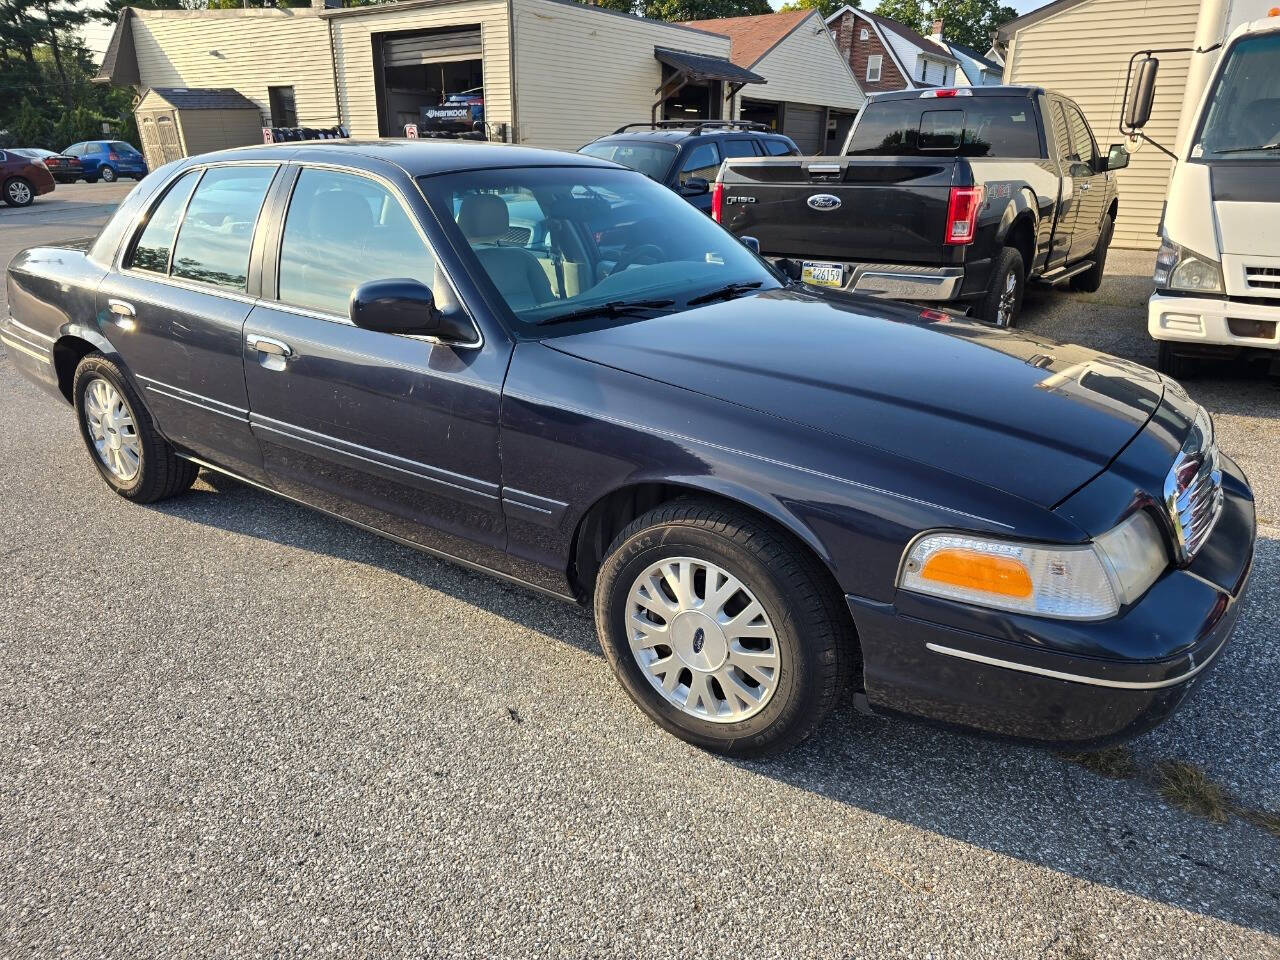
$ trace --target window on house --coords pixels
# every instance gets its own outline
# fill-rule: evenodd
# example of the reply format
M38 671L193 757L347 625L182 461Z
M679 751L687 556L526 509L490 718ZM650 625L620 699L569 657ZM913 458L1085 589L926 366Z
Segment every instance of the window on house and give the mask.
M867 41L869 37L869 31L865 28L861 28L859 37L861 41Z
M294 127L298 125L296 107L295 93L293 86L270 86L268 90L272 124L277 127Z
M868 57L866 79L869 82L877 82L881 79L882 63L883 58L882 55L873 55Z

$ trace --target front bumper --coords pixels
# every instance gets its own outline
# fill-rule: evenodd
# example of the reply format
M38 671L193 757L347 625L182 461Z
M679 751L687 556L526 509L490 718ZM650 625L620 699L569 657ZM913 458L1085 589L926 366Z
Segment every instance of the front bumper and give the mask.
M1256 524L1252 497L1238 469L1231 463L1223 510L1213 533L1189 569L1174 569L1162 577L1143 598L1117 617L1096 622L1058 621L986 610L900 591L892 605L848 597L863 653L864 688L871 709L922 717L1008 737L1082 748L1126 740L1149 730L1175 710L1218 657L1234 627L1251 568Z
M1225 346L1280 350L1280 299L1273 304L1253 303L1230 299L1175 296L1157 292L1150 297L1148 311L1148 330L1153 339L1208 346ZM1271 326L1269 336L1242 336L1232 330L1232 320L1238 331L1258 321Z

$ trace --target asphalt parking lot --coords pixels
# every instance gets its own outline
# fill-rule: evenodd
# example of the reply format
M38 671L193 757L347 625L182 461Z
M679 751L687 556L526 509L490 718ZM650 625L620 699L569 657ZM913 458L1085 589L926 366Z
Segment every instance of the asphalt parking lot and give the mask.
M1161 795L1159 770L1169 760L1193 764L1244 810L1280 812L1280 391L1260 372L1216 369L1186 386L1215 414L1221 443L1254 481L1262 526L1252 587L1234 639L1182 711L1130 747L1123 776L1109 777L1051 752L858 715L846 704L797 752L768 762L730 763L681 744L649 724L613 681L586 614L376 538L253 489L206 475L189 496L142 509L110 494L89 463L70 412L0 364L4 477L0 494L0 956L329 956L953 958L1280 958L1280 838L1234 812L1221 822L1183 810ZM1155 351L1144 330L1151 254L1117 252L1098 294L1031 293L1025 327L1150 363ZM0 209L0 266L27 244L90 233L132 184L63 186L25 211Z

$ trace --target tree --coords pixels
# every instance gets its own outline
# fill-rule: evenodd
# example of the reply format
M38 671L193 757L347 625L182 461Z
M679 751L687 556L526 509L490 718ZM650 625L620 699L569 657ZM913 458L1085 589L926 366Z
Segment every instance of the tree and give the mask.
M850 0L846 3L842 0L793 0L780 7L780 12L784 12L813 9L818 11L825 20L845 6L860 7L860 0Z
M598 5L604 8L657 20L676 22L765 14L773 12L768 0L602 0Z
M999 0L881 0L875 11L879 15L895 21L926 35L931 34L934 20L943 20L945 39L974 49L981 53L988 49L991 43L991 35L999 26L1018 15L1012 7L1002 5Z

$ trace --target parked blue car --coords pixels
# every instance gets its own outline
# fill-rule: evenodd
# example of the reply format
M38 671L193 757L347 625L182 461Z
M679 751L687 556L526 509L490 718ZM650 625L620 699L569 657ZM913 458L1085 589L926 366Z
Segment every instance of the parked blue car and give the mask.
M85 180L92 184L100 179L106 182L113 182L123 175L140 181L149 171L142 153L127 142L118 140L101 140L77 143L64 150L62 154L79 158Z

